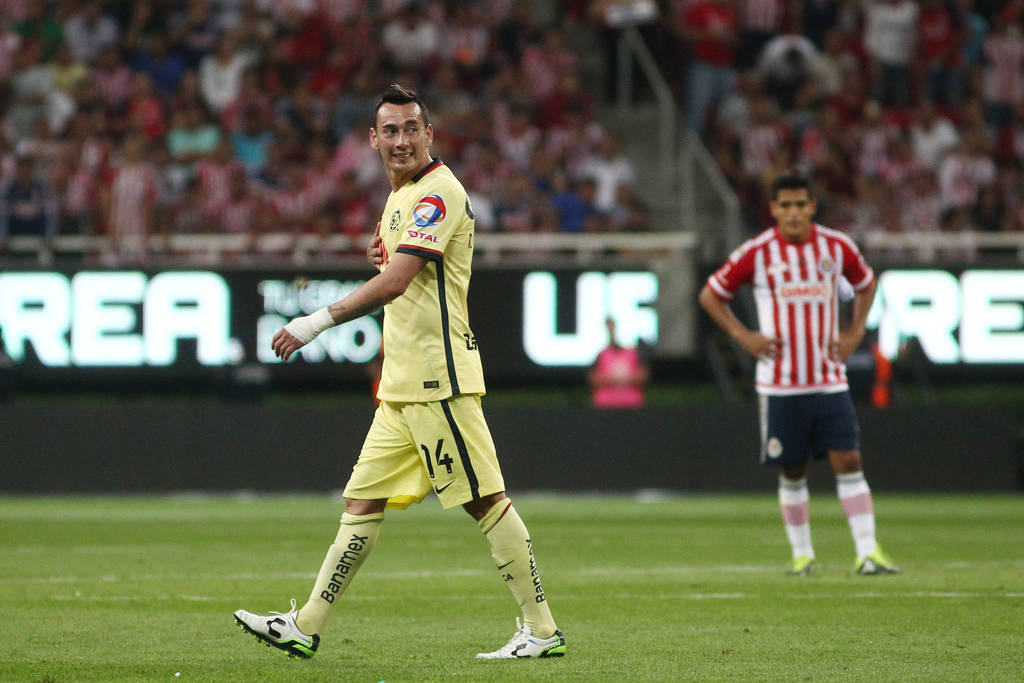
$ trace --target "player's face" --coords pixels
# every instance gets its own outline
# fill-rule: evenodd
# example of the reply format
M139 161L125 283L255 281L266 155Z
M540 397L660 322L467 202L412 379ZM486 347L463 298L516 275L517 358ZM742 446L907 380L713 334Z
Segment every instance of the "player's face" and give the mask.
M770 203L771 214L777 222L780 231L787 240L797 242L805 240L810 234L812 218L816 210L816 204L810 197L806 189L781 189Z
M385 166L393 181L414 175L429 162L429 148L432 143L433 134L432 127L424 124L419 105L414 102L403 104L384 103L378 111L376 125L370 132L370 143L372 148L379 151Z

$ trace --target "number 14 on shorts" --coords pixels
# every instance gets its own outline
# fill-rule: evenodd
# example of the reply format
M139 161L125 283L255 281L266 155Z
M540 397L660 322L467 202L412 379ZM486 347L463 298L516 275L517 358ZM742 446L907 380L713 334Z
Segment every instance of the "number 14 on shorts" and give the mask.
M429 447L423 443L419 445L424 454L429 475L432 480L435 478L434 463L439 467L444 467L447 474L452 474L453 471L452 466L453 460L447 453L443 453L444 447L444 438L438 440L432 457Z

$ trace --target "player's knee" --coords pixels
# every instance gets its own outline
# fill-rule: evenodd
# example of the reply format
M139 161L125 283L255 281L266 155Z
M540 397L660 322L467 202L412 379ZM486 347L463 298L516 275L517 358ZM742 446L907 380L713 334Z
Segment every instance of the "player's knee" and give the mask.
M860 454L858 450L845 450L843 451L829 451L829 457L834 473L839 474L845 474L860 471L862 468L862 464Z
M345 512L350 515L355 516L359 516L384 512L387 499L366 500L345 498Z
M783 478L792 481L797 481L802 479L806 476L807 470L807 461L803 462L784 464L781 469Z
M463 509L472 517L477 521L481 520L494 505L507 497L503 491L497 493L488 495L468 502L463 505Z

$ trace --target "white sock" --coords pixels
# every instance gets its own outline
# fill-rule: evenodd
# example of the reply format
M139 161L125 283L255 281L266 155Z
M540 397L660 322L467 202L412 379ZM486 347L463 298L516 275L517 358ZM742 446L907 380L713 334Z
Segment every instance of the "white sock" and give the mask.
M806 556L814 558L815 554L812 546L809 522L809 494L806 477L799 480L790 480L780 474L778 492L781 512L789 542L792 548L793 557Z
M875 519L871 493L862 471L837 475L837 491L839 499L847 516L852 535L855 543L857 557L861 558L875 551L877 547L875 535Z

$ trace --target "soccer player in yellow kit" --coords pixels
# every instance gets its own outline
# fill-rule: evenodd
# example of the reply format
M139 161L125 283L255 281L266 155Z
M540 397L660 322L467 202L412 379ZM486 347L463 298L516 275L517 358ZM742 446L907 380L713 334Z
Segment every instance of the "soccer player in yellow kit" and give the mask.
M476 654L479 659L502 659L563 656L566 642L552 618L534 557L529 533L506 494L494 446L482 412L480 398L485 389L477 344L468 322L467 303L475 222L465 189L442 161L429 155L433 132L426 106L416 92L391 84L379 100L369 137L371 147L380 153L393 189L366 255L381 272L341 300L304 317L293 319L271 341L276 355L285 360L326 329L384 308L384 360L378 396L380 403L344 493L345 509L338 534L325 558L307 603L288 612L257 615L239 609L234 619L246 631L293 656L309 658L317 651L324 622L372 549L386 508L402 509L434 492L445 509L460 505L480 524L498 569L522 609L523 622L508 643L496 651Z

